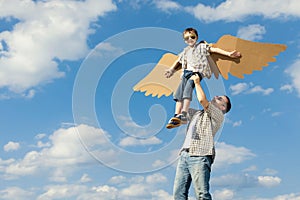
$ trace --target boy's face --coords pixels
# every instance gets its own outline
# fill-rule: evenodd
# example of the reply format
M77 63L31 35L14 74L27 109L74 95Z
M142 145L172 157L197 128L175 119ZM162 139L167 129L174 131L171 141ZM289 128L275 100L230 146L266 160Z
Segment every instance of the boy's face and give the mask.
M191 31L192 32L185 32L183 36L185 43L190 46L194 46L198 38L197 37L195 33Z

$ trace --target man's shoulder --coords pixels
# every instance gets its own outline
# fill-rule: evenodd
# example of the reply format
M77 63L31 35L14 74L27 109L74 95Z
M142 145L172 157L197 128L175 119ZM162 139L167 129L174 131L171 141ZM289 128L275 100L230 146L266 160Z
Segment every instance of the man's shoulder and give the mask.
M209 105L207 111L212 118L219 119L217 120L223 121L224 117L224 115L222 111L216 106L213 103L209 102Z

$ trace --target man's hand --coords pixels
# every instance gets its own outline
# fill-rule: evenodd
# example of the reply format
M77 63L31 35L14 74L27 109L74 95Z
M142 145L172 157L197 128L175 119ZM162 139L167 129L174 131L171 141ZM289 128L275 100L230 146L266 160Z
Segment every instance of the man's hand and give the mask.
M200 84L200 78L198 74L194 74L196 75L193 75L189 78L194 81L195 84Z
M240 58L241 57L241 53L235 50L230 52L229 52L228 56L232 58Z
M175 71L175 70L171 68L167 70L166 70L164 74L166 78L170 78L172 75L173 77L173 75Z

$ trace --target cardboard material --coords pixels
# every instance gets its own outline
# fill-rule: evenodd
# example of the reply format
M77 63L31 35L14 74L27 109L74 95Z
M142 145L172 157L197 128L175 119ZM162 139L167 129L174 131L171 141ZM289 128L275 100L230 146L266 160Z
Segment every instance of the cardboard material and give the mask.
M268 65L269 62L274 62L277 60L273 57L286 49L286 45L255 42L241 39L230 35L224 35L219 39L217 43L212 45L213 47L217 47L227 51L231 51L236 50L242 53L242 57L234 59L218 54L212 53L208 58L212 72L217 79L220 74L226 79L229 78L228 74L243 79L245 74L250 75L256 70L261 70ZM145 96L151 95L159 98L163 95L168 96L172 94L177 88L180 81L181 70L179 70L170 78L165 78L164 74L167 69L171 67L178 58L175 54L169 53L165 53L162 57L152 71L138 83L133 87L134 91L138 91L145 92Z

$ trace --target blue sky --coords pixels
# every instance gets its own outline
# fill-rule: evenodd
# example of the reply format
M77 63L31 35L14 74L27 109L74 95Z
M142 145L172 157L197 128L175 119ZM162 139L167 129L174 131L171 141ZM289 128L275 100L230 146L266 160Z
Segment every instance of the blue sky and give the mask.
M215 200L300 200L298 167L300 163L298 158L300 134L297 126L300 118L300 70L299 65L300 31L299 27L300 3L295 0L284 1L276 0L271 1L221 0L208 1L134 0L88 0L84 1L56 0L40 1L0 0L0 148L0 199L74 199L81 200L102 199L141 200L172 199L172 191L177 155L183 141L185 127L169 130L164 128L166 122L173 113L174 103L171 97L154 98L132 90L133 86L152 70L159 58L166 52L179 53L185 46L180 34L186 27L196 27L200 38L212 43L216 42L222 35L229 34L251 41L284 44L289 47L262 71L257 71L243 79L230 76L228 80L214 79L204 81L203 86L208 96L225 93L232 98L233 107L217 137L217 156L212 170L211 191ZM191 107L199 108L199 104L194 100ZM191 199L195 199L192 188L190 192Z

